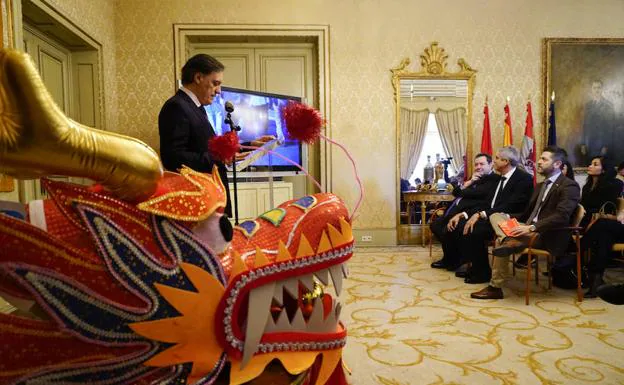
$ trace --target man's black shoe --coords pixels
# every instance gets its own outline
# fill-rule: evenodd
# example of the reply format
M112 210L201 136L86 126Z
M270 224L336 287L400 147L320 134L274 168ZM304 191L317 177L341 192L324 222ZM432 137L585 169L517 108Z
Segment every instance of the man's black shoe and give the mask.
M432 268L441 269L446 269L448 265L447 264L443 259L432 263L431 266Z

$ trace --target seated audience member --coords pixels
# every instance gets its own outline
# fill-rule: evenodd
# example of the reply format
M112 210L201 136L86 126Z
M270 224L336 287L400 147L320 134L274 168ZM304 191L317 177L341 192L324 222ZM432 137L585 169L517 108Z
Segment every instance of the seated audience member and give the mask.
M545 148L537 163L537 172L546 177L544 181L538 184L524 213L517 217L522 224L513 229L510 236L506 236L500 228L499 224L508 219L509 215L497 213L491 216L490 220L499 237L503 239L500 245L493 250L494 258L490 285L480 291L470 294L473 299L503 299L502 285L509 274L509 264L508 257L512 254L522 251L527 245L533 233L540 234L534 246L548 250L552 255L557 256L565 253L570 239L570 230L559 230L569 225L572 216L580 200L580 189L577 183L564 176L561 171L561 165L565 160L565 153L556 146L550 146Z
M563 164L562 169L562 173L567 177L573 180L575 180L573 167L569 161L567 161Z
M617 208L617 198L620 196L622 189L620 181L614 179L614 171L613 167L609 165L603 156L594 156L588 167L588 175L587 180L582 189L582 194L581 203L587 212L580 225L582 227L586 227L594 214L598 213L606 202L612 202L612 208Z
M584 249L590 248L591 252L588 263L589 283L589 289L584 296L586 298L595 298L598 294L598 289L603 283L603 275L606 267L612 256L612 246L616 243L624 243L624 210L620 210L617 216L599 219L588 228L582 239L581 246Z
M483 204L488 198L498 182L498 176L492 172L492 159L490 155L481 153L475 156L474 161L474 172L472 178L467 180L460 186L453 190L453 194L456 198L446 211L444 216L438 218L431 223L430 227L432 232L441 243L443 250L443 258L431 264L431 268L443 268L451 271L456 269L461 265L461 261L458 238L462 234L458 231L454 231L460 221L464 222L467 216L466 211Z
M521 213L527 205L533 189L533 177L517 167L519 163L519 153L513 146L507 146L498 150L493 161L494 168L497 173L496 187L492 189L490 197L481 205L474 208L466 213L467 220L460 231L463 235L460 239L460 248L467 253L466 257L472 264L465 277L464 283L484 283L489 281L491 276L491 269L488 257L488 243L494 238L494 232L489 221L489 215L499 212L506 213Z

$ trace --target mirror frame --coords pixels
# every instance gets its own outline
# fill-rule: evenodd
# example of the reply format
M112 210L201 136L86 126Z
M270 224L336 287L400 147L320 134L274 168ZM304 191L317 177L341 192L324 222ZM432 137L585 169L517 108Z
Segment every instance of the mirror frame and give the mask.
M425 80L436 79L459 80L466 80L468 84L467 101L467 125L466 129L467 141L465 175L471 175L473 144L472 114L473 96L475 84L475 78L477 71L472 68L463 58L459 58L457 62L459 69L456 73L447 71L447 62L448 56L443 48L439 47L438 42L433 40L420 56L421 69L417 72L411 72L407 68L411 62L409 58L404 58L397 67L391 69L392 77L392 85L394 90L395 112L395 119L396 125L395 129L396 141L396 178L395 182L396 190L396 215L397 243L399 238L400 214L400 156L399 151L401 143L400 132L400 81L404 79L421 79Z

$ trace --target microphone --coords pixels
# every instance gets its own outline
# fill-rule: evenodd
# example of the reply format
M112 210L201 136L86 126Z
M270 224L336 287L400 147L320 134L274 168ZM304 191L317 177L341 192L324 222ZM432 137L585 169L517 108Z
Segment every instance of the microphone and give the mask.
M225 108L226 112L230 113L234 112L234 106L230 101L226 101L225 104Z

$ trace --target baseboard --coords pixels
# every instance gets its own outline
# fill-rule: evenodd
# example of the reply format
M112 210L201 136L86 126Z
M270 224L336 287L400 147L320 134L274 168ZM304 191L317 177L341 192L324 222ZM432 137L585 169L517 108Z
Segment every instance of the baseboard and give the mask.
M353 234L356 246L359 247L386 246L395 246L397 243L397 236L396 229L380 229L353 229ZM363 237L370 237L370 241L363 240Z

